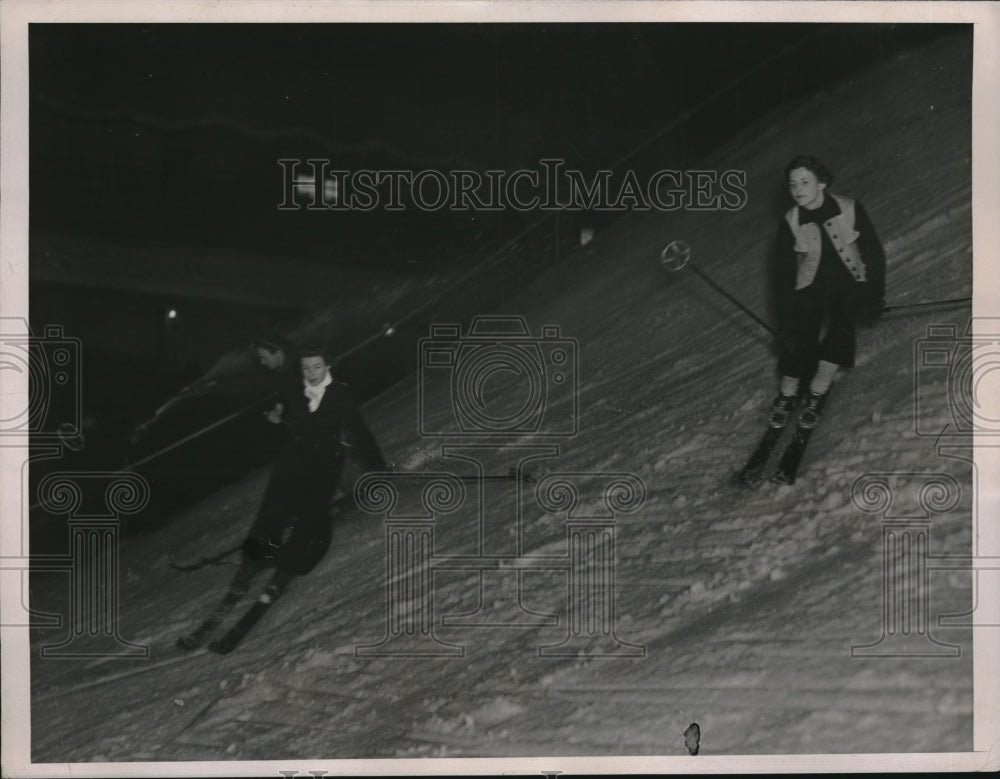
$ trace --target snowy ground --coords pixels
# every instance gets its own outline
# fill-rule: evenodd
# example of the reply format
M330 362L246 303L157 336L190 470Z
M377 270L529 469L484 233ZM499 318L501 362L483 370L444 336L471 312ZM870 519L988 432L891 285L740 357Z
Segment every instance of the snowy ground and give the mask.
M645 648L641 657L540 657L539 646L558 644L567 634L566 572L550 570L525 574L520 619L534 625L450 626L441 617L475 611L480 573L474 570L438 570L434 581L435 634L444 643L465 646L464 657L356 657L357 645L377 643L386 634L385 529L380 518L353 510L336 525L335 546L311 576L298 580L235 653L178 653L174 640L211 608L224 589L233 566L179 573L168 566L237 544L255 511L267 473L255 474L176 517L166 530L130 540L122 550L121 636L148 646L150 659L38 660L38 648L66 634L58 629L38 629L32 635L32 760L44 762L597 754L686 755L682 733L691 721L701 724L703 754L958 752L972 749L972 631L962 627L931 627L938 640L961 647L960 658L851 658L850 646L876 642L882 633L882 522L852 503L851 488L866 473L891 472L897 509L913 512L927 474L943 472L957 480L962 492L944 513L931 513L930 550L934 556L969 554L972 535L972 466L938 454L934 438L917 435L914 389L934 402L921 405L920 431L950 424L945 371L917 374L914 350L930 324L955 324L963 332L971 312L964 308L889 315L875 329L861 332L858 368L835 388L826 423L814 436L795 487L734 488L727 483L764 427L764 411L776 389L770 337L690 273L665 274L656 263L659 249L672 239L685 239L693 249L694 263L767 316L766 259L781 207L783 165L799 151L816 151L827 160L839 178L833 190L862 199L890 253L889 302L893 305L971 295L969 40L958 35L907 54L747 129L702 167L747 170L749 204L740 212L633 215L508 304L506 312L525 315L533 333L557 323L563 337L577 339L579 360L579 434L547 442L525 436L517 444L557 444L559 455L536 461L529 468L537 478L556 472L637 474L648 492L640 510L616 518L617 566L614 579L620 641ZM415 376L367 405L366 414L390 458L412 469L446 468L441 439L420 437ZM522 554L566 555L566 515L538 507L531 484L523 494ZM476 506L473 486L467 507L437 520L435 555L475 555ZM967 571L930 571L930 615L961 613L972 607L972 577ZM511 569L484 573L484 622L511 619L516 574ZM47 611L65 611L66 580L55 574L36 574L33 580L33 606ZM447 395L432 391L425 399L431 424L445 419ZM488 500L488 539L510 546L506 527L497 532L495 502ZM504 469L511 453L495 447L485 453L488 469ZM488 482L486 490L514 488L512 482ZM585 494L582 508L593 508L598 494Z

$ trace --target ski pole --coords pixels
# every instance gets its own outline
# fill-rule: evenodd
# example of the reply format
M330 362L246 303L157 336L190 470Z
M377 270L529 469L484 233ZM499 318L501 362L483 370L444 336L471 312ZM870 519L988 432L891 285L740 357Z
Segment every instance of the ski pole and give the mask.
M696 266L690 263L691 250L686 242L677 240L670 243L661 253L660 257L662 266L670 271L675 272L689 265L692 271L711 287L772 334L776 334L775 329L742 303L734 296L727 291Z
M170 567L180 571L189 572L199 570L205 566L219 563L242 548L242 543L224 551L208 557L204 557L194 563L188 564L180 564L172 562L169 563Z
M126 469L132 470L159 457L176 448L246 413L268 398L257 398L251 403L227 415L175 442L168 445L154 453L142 458L136 462L127 464Z
M696 266L691 265L691 270L714 289L725 297L773 335L775 331L771 326L715 282Z
M885 307L882 311L883 314L902 310L927 307L938 306L956 305L962 303L970 302L972 297L966 297L920 303L889 306Z

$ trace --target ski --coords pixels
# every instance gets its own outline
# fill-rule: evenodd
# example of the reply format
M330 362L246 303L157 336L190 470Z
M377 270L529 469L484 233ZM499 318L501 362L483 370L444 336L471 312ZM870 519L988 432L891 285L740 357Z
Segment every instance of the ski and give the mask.
M761 484L763 468L784 433L785 427L769 427L745 465L737 474L738 480L748 487L754 487Z
M220 637L209 644L208 649L213 652L224 655L235 649L283 592L292 575L279 569L274 574L262 593L254 603L232 627Z
M216 630L230 610L236 605L234 604L223 610L220 606L211 616L205 620L191 633L177 639L176 648L187 651L192 651L202 646L207 638Z
M820 412L826 399L826 395L810 395L798 419L793 437L786 448L771 479L774 483L790 485L794 484L804 454L813 432L820 421Z
M785 405L774 407L769 420L768 427L757 446L742 469L736 475L736 480L746 486L752 488L759 486L764 480L764 469L772 454L777 447L786 429L794 401L786 401Z
M240 601L246 594L254 577L262 570L261 566L254 562L244 561L238 570L229 589L221 602L205 620L191 633L180 637L176 643L177 648L187 651L191 651L202 646L209 636L216 631L223 621L235 608Z
M189 564L169 563L170 567L183 572L191 572L199 570L209 565L218 564L236 552L240 550L241 544L212 556L206 556L195 562Z
M270 599L264 600L258 599L242 617L223 635L209 644L208 649L213 652L223 655L227 654L237 647L253 627L263 616L274 602Z

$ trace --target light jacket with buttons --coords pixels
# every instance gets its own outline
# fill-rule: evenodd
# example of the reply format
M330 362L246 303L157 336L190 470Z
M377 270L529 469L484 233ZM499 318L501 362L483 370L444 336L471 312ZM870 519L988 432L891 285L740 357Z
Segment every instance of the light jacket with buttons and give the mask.
M780 221L776 245L775 264L775 291L778 317L782 318L794 294L815 284L823 274L818 272L821 262L840 262L845 270L845 277L854 279L860 292L871 299L878 300L885 297L885 253L874 228L862 204L852 198L829 194L840 213L828 217L820 228L818 223L800 221L800 207L794 206L785 213ZM838 257L822 258L823 244L822 228Z
M860 282L865 282L867 278L866 267L857 245L860 234L855 230L855 201L850 198L834 195L833 197L840 207L841 213L824 222L823 226L837 251L839 258L854 278ZM798 256L798 264L795 290L803 289L813 282L820 262L822 246L822 240L819 226L814 223L799 224L799 207L793 207L786 213L785 217L795 239L794 248Z

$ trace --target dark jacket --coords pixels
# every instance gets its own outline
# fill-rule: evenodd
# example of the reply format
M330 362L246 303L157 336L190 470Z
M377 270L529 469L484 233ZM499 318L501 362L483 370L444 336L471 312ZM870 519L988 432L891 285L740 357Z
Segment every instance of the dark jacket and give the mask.
M335 381L328 386L316 411L310 413L301 378L293 385L287 384L281 400L284 406L282 420L288 426L282 450L293 449L298 453L324 459L342 454L342 432L349 433L354 443L365 457L370 469L379 471L385 467L383 456L371 431L354 402L347 385Z
M310 413L301 377L282 397L285 435L254 523L243 546L244 553L253 558L277 557L276 566L297 575L308 573L324 555L331 542L332 527L329 506L341 479L345 459L341 438L342 432L348 432L372 470L385 470L385 463L375 439L356 406L346 385L335 381L328 386L316 410ZM292 533L283 541L290 525Z

